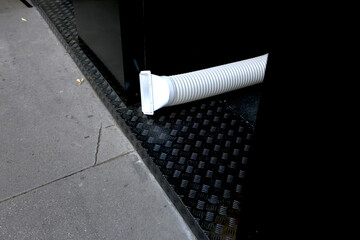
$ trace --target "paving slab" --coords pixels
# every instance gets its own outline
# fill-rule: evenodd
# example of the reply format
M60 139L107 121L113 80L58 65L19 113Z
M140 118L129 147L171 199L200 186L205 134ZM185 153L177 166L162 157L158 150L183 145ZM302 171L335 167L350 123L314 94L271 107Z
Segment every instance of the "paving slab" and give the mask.
M80 86L76 80L83 78L82 74L66 51L56 38L35 8L0 10L0 138L0 201L4 200L80 170L134 150L133 147L116 125L110 114L85 80Z
M20 1L22 0L0 0L0 11L3 10L13 9L18 8L26 8L26 5L25 4Z
M86 81L79 85L76 79L83 79L82 74L35 9L14 9L0 10L0 178L0 239L176 239L196 239L181 216L110 115Z
M0 239L124 239L149 239L160 240L165 239L169 240L190 239L195 239L193 235L173 205L144 164L134 152L80 172L0 204Z

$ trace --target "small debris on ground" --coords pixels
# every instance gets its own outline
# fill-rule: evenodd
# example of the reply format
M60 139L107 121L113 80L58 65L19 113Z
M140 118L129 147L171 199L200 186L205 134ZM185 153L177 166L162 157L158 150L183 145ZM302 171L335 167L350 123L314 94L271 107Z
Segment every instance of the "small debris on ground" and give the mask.
M83 83L84 79L84 78L79 79L79 78L75 81L77 81L79 86L80 85Z

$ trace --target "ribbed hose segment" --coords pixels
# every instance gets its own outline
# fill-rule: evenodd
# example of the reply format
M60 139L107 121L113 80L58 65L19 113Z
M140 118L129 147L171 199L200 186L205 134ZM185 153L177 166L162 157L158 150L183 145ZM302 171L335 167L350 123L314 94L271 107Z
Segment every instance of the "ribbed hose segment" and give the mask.
M168 76L172 81L174 85L174 99L170 105L180 104L197 100L213 96L245 87L260 83L262 82L264 78L268 54L266 54L261 56L241 61L201 70L183 74Z

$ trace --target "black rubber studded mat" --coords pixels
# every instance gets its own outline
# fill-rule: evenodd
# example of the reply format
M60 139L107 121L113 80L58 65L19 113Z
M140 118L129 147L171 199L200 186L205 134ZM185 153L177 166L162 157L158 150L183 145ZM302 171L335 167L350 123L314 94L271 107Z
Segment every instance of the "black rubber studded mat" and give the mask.
M129 139L137 149L147 165L189 225L195 235L199 239L230 240L236 237L242 205L242 189L253 136L253 126L246 121L224 101L222 96L158 110L154 116L147 116L142 114L140 104L126 106L121 99L121 91L112 85L113 80L98 64L94 64L97 60L88 52L82 48L78 40L73 6L71 0L31 0L35 5L64 46Z
M157 112L156 117L148 117L142 114L140 108L130 108L120 111L127 124L146 150L153 161L189 210L206 234L212 239L235 239L241 205L242 193L242 182L245 175L245 170L253 136L251 130L246 127L246 123L237 116L218 99L208 100L166 109Z

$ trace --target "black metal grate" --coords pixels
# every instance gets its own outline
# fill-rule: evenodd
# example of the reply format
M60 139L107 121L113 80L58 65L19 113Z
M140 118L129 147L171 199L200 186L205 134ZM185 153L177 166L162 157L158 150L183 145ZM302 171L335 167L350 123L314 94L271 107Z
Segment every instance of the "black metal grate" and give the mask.
M73 6L71 0L33 0L54 32L56 33L87 79L117 121L125 122L134 137L129 139L141 145L155 164L198 223L204 232L210 239L223 240L235 239L242 205L242 185L246 170L253 134L253 127L247 122L223 100L222 96L195 102L158 110L154 116L147 116L142 114L139 104L126 106L121 99L121 91L114 83L114 79L89 51L78 42Z

